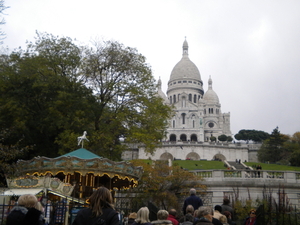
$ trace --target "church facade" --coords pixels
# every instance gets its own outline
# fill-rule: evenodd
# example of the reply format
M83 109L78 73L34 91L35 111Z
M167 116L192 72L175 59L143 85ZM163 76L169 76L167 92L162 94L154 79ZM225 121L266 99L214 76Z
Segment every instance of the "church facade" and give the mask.
M166 104L174 105L175 109L174 115L169 124L167 141L178 141L205 142L210 141L211 136L217 137L223 134L227 136L231 136L230 125L230 113L222 113L218 96L212 86L212 79L209 77L208 84L208 89L205 93L203 89L203 84L200 73L196 65L189 59L188 52L188 44L186 39L183 44L183 52L181 60L176 64L172 71L168 84L167 95L165 95L161 89L161 80L158 81L158 94L164 99Z
M174 112L173 116L169 121L169 125L166 138L162 141L162 145L157 148L153 155L145 153L143 146L137 146L130 151L123 152L122 159L127 160L137 158L142 159L146 159L150 158L154 160L182 159L203 160L220 160L235 161L236 159L249 160L248 152L249 150L248 146L241 144L214 142L210 141L212 136L216 138L221 135L232 136L230 129L230 113L222 113L219 97L213 89L213 84L211 76L208 81L208 89L205 91L203 87L203 82L199 71L197 67L189 58L188 52L189 48L187 41L185 40L182 47L182 58L174 67L171 72L166 95L161 89L162 84L160 78L158 82L158 95L164 99L165 104L174 105Z

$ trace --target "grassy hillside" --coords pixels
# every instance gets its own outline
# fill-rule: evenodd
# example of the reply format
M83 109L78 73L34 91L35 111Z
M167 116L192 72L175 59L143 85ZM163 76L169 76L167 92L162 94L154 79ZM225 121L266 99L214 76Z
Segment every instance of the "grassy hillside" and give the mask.
M213 161L187 160L176 160L172 162L174 163L172 164L177 164L183 168L190 170L202 170L219 169L226 169L226 167L224 167L224 163L220 161Z

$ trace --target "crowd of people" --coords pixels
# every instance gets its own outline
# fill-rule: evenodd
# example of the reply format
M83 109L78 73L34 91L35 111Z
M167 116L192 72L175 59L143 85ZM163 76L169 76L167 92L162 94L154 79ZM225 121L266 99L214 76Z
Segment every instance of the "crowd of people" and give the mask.
M149 211L147 207L142 207L137 213L130 213L128 217L124 217L124 225L236 225L233 219L234 211L230 204L230 200L224 197L222 205L215 205L214 208L208 206L204 206L202 200L196 195L196 191L193 187L190 191L190 196L185 199L182 210L182 217L181 212L177 212L174 208L169 209L169 211L163 210L159 210L157 213L157 220L151 221L149 219ZM253 209L249 212L249 217L246 218L243 225L256 225L256 217L255 210ZM132 215L137 215L133 220ZM134 221L133 223L129 221Z
M173 207L168 210L159 210L157 213L157 220L150 221L149 216L149 209L145 207L140 208L137 212L133 212L123 218L122 218L120 213L114 208L111 192L106 187L99 187L90 197L88 206L78 211L72 225L128 225L235 225L234 218L234 210L230 205L230 201L228 198L224 198L222 205L215 205L214 208L203 205L203 201L196 195L196 191L193 187L190 191L190 196L186 198L183 205L182 212L178 212ZM7 225L46 225L50 224L50 216L52 209L51 200L45 205L49 207L43 207L34 195L26 194L19 197L17 204L11 209L7 217ZM256 212L253 208L250 212L243 225L256 225ZM63 217L60 222L56 220L54 224L63 224ZM64 214L63 210L61 213Z

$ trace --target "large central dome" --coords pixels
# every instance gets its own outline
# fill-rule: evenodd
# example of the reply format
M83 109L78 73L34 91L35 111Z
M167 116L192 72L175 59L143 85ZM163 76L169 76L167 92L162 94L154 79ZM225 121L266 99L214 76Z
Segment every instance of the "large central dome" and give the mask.
M185 92L185 93L196 94L200 94L200 99L204 92L203 89L203 83L201 79L200 73L196 65L189 59L188 54L188 44L186 40L185 40L183 44L183 50L182 59L176 64L171 73L170 79L168 83L168 88L167 92L168 98L172 95L176 95Z
M183 44L183 52L182 59L176 64L171 73L170 80L169 82L173 82L172 81L185 78L194 80L201 81L201 78L200 73L196 65L189 59L188 54L188 44L186 40L185 40Z

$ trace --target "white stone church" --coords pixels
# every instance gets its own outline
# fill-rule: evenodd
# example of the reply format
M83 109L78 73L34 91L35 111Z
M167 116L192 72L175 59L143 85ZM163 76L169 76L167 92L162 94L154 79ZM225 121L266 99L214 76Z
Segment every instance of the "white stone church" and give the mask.
M150 158L154 160L163 159L173 159L213 160L217 159L221 160L234 161L237 159L245 160L249 160L248 152L249 148L245 145L230 143L211 142L210 139L211 136L217 137L223 134L227 136L232 136L230 129L230 113L222 113L221 106L218 96L213 89L213 84L211 76L208 81L208 90L204 91L203 84L200 73L196 65L189 59L188 50L188 42L185 40L182 47L183 51L181 60L175 65L171 73L166 94L161 90L161 80L158 81L158 94L164 99L166 104L175 106L174 116L170 119L167 131L167 138L163 141L162 146L157 148L153 156L145 153L143 146L136 146L134 152L124 152L122 157L124 160L133 158L146 159Z

